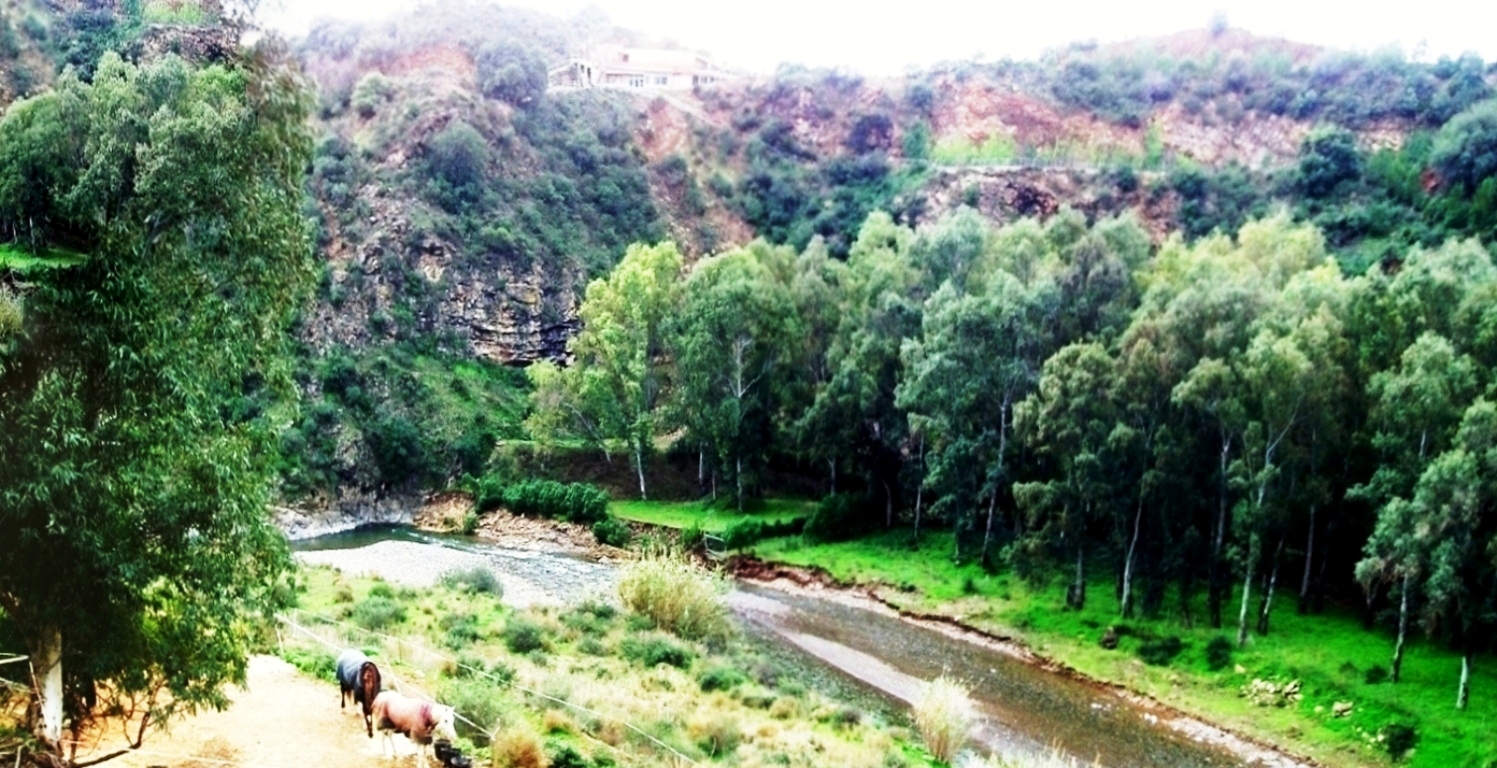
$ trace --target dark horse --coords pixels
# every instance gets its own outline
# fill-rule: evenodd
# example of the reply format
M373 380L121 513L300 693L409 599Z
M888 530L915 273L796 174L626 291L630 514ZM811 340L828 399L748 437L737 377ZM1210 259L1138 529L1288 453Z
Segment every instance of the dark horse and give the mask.
M348 695L352 693L355 703L361 706L368 736L372 739L373 723L372 715L374 699L382 689L380 672L375 664L360 651L353 649L346 649L336 659L336 673L340 688L340 709L345 706Z

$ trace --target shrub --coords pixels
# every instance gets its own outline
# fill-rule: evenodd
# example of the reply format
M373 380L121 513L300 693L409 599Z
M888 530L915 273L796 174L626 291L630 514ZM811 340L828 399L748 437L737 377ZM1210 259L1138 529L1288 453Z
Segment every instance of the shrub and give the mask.
M741 549L752 545L764 539L796 535L804 530L806 523L804 517L790 520L766 523L751 519L735 522L723 531L722 538L727 549Z
M610 515L592 525L592 532L597 542L608 546L623 547L628 545L632 537L632 532L627 524Z
M443 642L446 647L454 651L459 650L481 639L482 635L478 628L476 618L470 614L446 614L439 619L439 627L445 630L446 634Z
M439 700L454 708L480 727L476 728L458 719L455 724L459 736L470 739L476 746L485 746L488 742L490 733L503 720L505 712L504 701L498 690L487 680L469 678L444 682L438 690Z
M354 606L351 615L353 622L371 631L378 631L405 621L407 616L405 607L391 598L371 593L369 597Z
M863 529L870 501L864 495L843 493L830 495L823 499L816 511L804 524L802 535L810 542L827 542L841 540L855 535Z
M447 572L441 578L442 584L450 588L476 593L488 594L498 598L503 596L503 588L501 583L493 572L487 568L479 566L466 569L458 569Z
M281 655L284 659L306 675L319 679L331 679L335 677L336 663L334 653L319 646L315 648L300 648L294 646L285 648Z
M618 588L623 604L632 611L650 618L658 627L690 639L724 638L730 629L722 597L727 588L722 578L706 571L678 556L666 554L647 555L627 565L621 571Z
M927 685L913 709L915 724L927 748L940 762L950 764L964 744L974 721L974 711L967 687L943 675Z
M1391 757L1396 760L1402 759L1409 751L1413 749L1418 739L1417 731L1413 726L1403 723L1390 723L1382 729L1383 745Z
M702 692L729 691L745 682L745 676L736 670L725 666L718 666L703 671L697 678Z
M506 624L503 633L503 637L506 645L512 653L523 654L538 650L543 650L545 645L545 630L539 625L519 617L512 617Z
M465 535L472 536L477 532L480 520L479 516L476 512L470 511L464 515L461 527L461 532Z
M623 657L631 661L636 661L647 667L653 667L664 664L682 669L688 669L693 659L693 653L683 646L673 642L667 637L656 635L643 638L625 638L620 647Z
M1225 668L1230 664L1234 645L1226 637L1218 635L1211 640L1206 647L1206 656L1208 668L1213 671L1218 671Z
M732 752L737 749L742 739L741 728L737 720L729 716L704 714L692 720L688 725L688 733L699 748L710 756L716 758Z
M563 624L584 634L596 636L605 634L617 613L616 609L612 606L598 601L586 601L560 617Z
M395 598L395 593L394 589L388 582L378 581L369 589L369 596L374 597Z
M579 523L594 523L607 518L608 494L597 487L584 483L562 483L550 480L529 480L503 487L498 496L504 506L514 514L564 520ZM497 481L486 477L479 485L480 498L486 503L494 503Z
M592 763L569 744L559 741L548 742L547 750L550 762L550 768L592 768Z
M498 736L492 746L492 758L495 765L504 768L547 768L548 762L540 738L526 726L522 725L507 730Z
M1384 667L1379 665L1375 665L1367 668L1364 673L1364 681L1368 684L1380 684L1386 681L1389 676L1389 671Z
M1173 636L1146 642L1139 647L1138 656L1147 664L1155 666L1167 666L1183 649L1183 644L1179 637Z

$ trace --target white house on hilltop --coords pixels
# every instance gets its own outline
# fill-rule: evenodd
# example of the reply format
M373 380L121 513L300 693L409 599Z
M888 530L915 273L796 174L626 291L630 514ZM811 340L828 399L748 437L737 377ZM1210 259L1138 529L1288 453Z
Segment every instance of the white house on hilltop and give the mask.
M736 75L717 68L704 56L688 51L663 49L610 47L598 49L581 58L575 58L548 71L548 86L554 89L608 88L626 90L689 90L695 87L735 79Z

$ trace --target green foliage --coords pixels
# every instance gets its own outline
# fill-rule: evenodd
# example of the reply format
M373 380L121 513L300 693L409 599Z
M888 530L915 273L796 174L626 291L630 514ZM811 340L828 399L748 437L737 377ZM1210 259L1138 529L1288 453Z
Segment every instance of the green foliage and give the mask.
M746 682L743 674L734 668L726 666L716 666L705 669L697 675L697 679L702 692L729 691Z
M1205 648L1207 667L1212 671L1218 671L1226 668L1231 664L1233 645L1226 637L1218 635L1212 638Z
M502 585L492 570L485 567L479 566L466 569L462 569L450 571L442 575L441 583L450 588L491 595L496 598L502 597L503 593Z
M397 95L397 88L394 82L379 72L371 72L360 79L353 89L350 99L350 105L365 119L372 118Z
M599 488L585 483L562 483L550 480L528 480L502 486L491 476L479 481L476 502L480 510L489 510L500 504L514 514L589 524L605 520L607 516L608 495Z
M1330 195L1341 183L1359 178L1362 172L1362 157L1355 144L1355 135L1344 129L1322 129L1307 136L1301 148L1298 169L1298 184L1307 197L1320 198Z
M624 658L637 662L647 667L652 667L664 664L682 669L689 669L695 655L685 646L675 642L664 636L651 634L644 637L630 637L623 640L620 645L620 650Z
M480 90L488 97L521 107L526 107L537 102L544 96L547 83L547 65L543 54L535 49L518 43L501 42L489 45L480 52L476 60Z
M546 630L534 622L518 617L512 617L506 623L502 634L506 647L513 653L524 654L540 650L544 650L547 646Z
M594 523L592 527L592 532L597 542L605 545L617 547L626 547L632 539L632 532L628 525L614 517L609 516Z
M766 521L755 519L741 520L730 524L724 529L721 537L726 548L731 550L746 548L764 539L796 535L804 530L808 522L806 518L793 518L779 521L772 520Z
M842 540L850 538L868 530L876 516L876 503L863 494L842 493L832 495L823 499L812 516L805 521L802 535L807 541L818 542Z
M66 701L81 701L83 681L99 681L102 707L130 697L161 696L160 723L179 710L226 704L220 685L242 678L251 641L246 617L275 609L276 585L288 564L284 540L268 520L274 450L272 411L289 401L286 327L311 286L310 245L299 210L312 143L305 129L310 101L297 76L270 55L231 70L218 66L194 69L172 56L138 67L110 54L99 60L93 83L65 77L56 89L11 106L0 125L0 220L19 248L40 254L57 245L88 255L77 266L28 272L23 335L0 346L0 446L6 459L0 467L0 551L0 602L29 647L62 653ZM83 726L92 714L70 706L68 716Z
M720 576L707 572L682 557L665 554L649 554L628 564L620 573L618 588L623 605L632 612L648 619L650 624L688 639L705 640L725 638L731 630L722 598L727 588Z
M1435 138L1430 157L1431 166L1440 176L1442 182L1451 187L1461 189L1468 195L1476 192L1483 181L1497 175L1497 100L1490 100L1473 106L1457 115L1442 127Z
M1382 740L1383 747L1394 760L1401 760L1414 748L1418 740L1418 733L1414 727L1405 723L1394 722L1389 724L1383 728L1379 735Z
M434 177L450 186L455 194L461 195L466 190L482 183L485 179L489 157L487 142L479 132L466 122L455 120L434 136L429 144L427 160Z
M1138 649L1138 656L1147 664L1155 666L1168 666L1183 650L1183 644L1180 638L1175 636L1170 636L1162 638L1149 640L1141 644Z
M388 596L372 594L354 605L350 616L353 622L372 631L382 631L406 621L407 613L405 606L397 600Z

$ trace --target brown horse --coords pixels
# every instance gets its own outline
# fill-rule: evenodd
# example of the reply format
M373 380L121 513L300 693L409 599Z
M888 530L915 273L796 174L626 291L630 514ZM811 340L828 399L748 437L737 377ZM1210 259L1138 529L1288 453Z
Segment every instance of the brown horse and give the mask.
M336 672L340 687L340 709L344 707L350 693L356 703L361 706L368 736L373 737L373 701L382 689L382 682L378 667L361 652L354 649L347 649L340 654L336 662Z
M385 690L374 698L374 719L383 736L382 748L390 757L394 756L393 732L399 732L417 745L423 767L428 765L427 750L435 735L451 741L456 738L454 726L455 709L427 700L409 698L397 692Z

